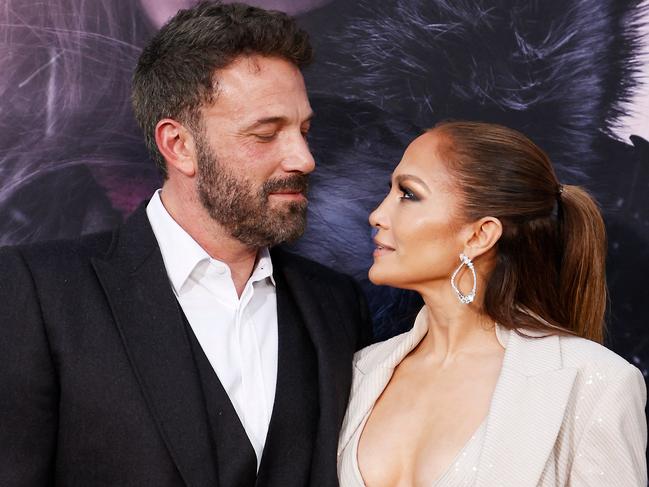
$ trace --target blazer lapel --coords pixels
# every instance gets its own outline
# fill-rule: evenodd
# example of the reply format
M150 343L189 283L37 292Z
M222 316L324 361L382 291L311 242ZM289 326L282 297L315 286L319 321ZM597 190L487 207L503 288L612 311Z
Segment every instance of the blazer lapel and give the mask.
M106 259L93 259L93 265L105 292L130 361L163 440L185 483L189 486L217 485L217 477L210 439L205 404L196 367L176 299L171 288L161 255L143 206L117 232L113 250Z
M345 448L363 422L365 417L376 402L392 377L395 368L419 343L427 331L425 308L421 309L411 330L362 350L356 354L354 362L354 377L351 398L344 421L338 446L339 453Z
M294 299L316 352L318 371L319 416L316 439L314 443L311 485L337 485L335 457L339 428L348 400L347 388L349 383L349 365L351 358L338 343L341 337L337 335L328 323L339 319L333 305L334 301L330 294L330 290L296 263L282 249L274 249L272 253L274 270L283 273L287 290Z
M501 373L492 399L478 471L476 487L513 486L519 487L536 486L558 435L576 375L576 368L562 368L559 337L529 338L522 337L515 332L509 332L499 329L499 336L508 336L506 350Z

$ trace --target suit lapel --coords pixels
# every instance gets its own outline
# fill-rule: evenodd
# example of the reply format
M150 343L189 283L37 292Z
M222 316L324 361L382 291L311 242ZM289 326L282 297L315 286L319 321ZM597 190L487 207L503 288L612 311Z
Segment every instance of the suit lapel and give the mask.
M204 400L194 360L177 303L169 282L158 246L142 205L118 232L112 251L106 259L93 259L93 265L105 292L130 361L142 389L143 394L171 456L186 484L190 486L217 485L217 474L212 454Z
M318 364L313 343L307 332L294 298L287 290L285 280L281 273L275 273L277 297L278 325L278 353L277 386L271 419L257 479L256 486L300 486L309 485L312 457L319 416Z
M317 360L318 391L320 412L316 437L314 443L311 485L336 485L336 476L335 454L340 424L348 401L349 371L351 356L346 356L336 342L342 338L336 335L329 324L338 320L337 310L333 309L335 301L330 297L330 290L292 260L281 249L273 249L273 265L277 272L282 272L288 292L293 296L299 312L315 349Z
M476 486L486 487L515 485L519 487L536 486L558 435L576 375L576 369L562 368L559 337L553 336L542 338L525 338L509 331L506 351L501 373L495 390L487 420L487 427L479 465Z
M416 319L412 329L383 342L378 343L357 353L354 362L354 377L350 401L343 424L338 448L339 452L343 450L362 423L367 414L376 402L392 377L395 368L419 343L427 331L427 323L425 313L425 308L422 308Z

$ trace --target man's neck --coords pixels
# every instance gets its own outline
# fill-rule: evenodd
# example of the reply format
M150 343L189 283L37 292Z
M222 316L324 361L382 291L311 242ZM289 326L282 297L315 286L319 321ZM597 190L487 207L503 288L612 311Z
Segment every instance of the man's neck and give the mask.
M210 217L199 202L178 198L173 190L167 191L163 190L160 195L163 206L176 223L196 241L212 258L225 263L230 269L232 279L239 297L240 297L255 267L260 249L247 246L234 238Z

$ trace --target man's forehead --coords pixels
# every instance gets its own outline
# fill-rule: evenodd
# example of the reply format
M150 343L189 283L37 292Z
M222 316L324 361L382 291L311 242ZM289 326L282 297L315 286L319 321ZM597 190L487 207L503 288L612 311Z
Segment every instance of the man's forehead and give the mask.
M304 81L300 70L290 62L280 58L255 56L240 57L225 68L217 71L215 76L217 95L225 94L235 97L244 94L248 97L261 98L265 96L278 96L284 94L305 91Z
M216 95L214 103L203 111L207 115L225 114L236 117L255 118L309 116L311 111L301 73L296 66L283 59L258 56L248 56L239 58L225 68L216 72Z
M217 77L231 80L242 79L249 81L269 76L273 76L279 71L287 70L294 71L299 71L297 67L286 59L276 56L264 56L257 54L250 54L248 55L240 55L223 68L216 70Z

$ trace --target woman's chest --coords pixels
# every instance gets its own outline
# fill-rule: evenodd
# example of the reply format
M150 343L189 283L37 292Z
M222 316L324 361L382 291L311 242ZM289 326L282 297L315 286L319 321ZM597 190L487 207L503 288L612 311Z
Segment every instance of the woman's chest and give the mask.
M474 435L487 415L496 377L491 384L488 377L460 380L452 374L430 377L424 380L397 371L375 404L362 431L358 447L358 458L359 468L367 485L371 487L386 485L430 485L446 472Z

